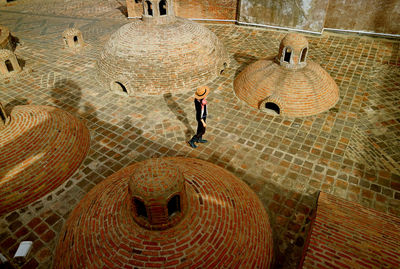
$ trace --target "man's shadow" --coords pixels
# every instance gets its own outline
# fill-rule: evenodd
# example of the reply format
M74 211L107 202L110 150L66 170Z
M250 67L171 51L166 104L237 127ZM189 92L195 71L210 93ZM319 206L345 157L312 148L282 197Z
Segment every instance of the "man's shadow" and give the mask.
M174 99L173 101L172 95L171 93L167 93L163 95L165 101L168 107L174 114L178 120L182 122L185 126L186 127L185 136L185 140L189 140L194 133L194 131L191 126L187 118L187 114L184 111Z

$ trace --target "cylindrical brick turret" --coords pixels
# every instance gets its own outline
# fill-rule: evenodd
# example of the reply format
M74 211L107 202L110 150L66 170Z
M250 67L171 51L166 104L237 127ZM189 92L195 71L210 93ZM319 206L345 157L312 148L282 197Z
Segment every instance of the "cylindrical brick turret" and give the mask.
M304 67L306 64L306 60L308 49L308 41L303 35L295 33L289 33L281 41L279 50L278 59L281 65L287 68L292 69L296 69Z
M82 47L85 45L82 34L80 30L75 28L69 28L65 30L62 35L64 42L65 46L69 48L73 48L73 49Z
M339 89L332 77L318 64L311 61L307 61L308 47L308 40L303 36L296 33L289 33L281 41L278 55L272 58L259 60L249 65L235 78L234 85L234 89L237 96L251 106L272 115L280 115L294 117L299 117L313 115L326 111L336 104L339 98Z
M185 180L181 171L175 166L161 159L150 159L143 164L130 178L129 185L130 200L132 208L132 215L136 222L143 227L152 230L160 230L168 228L179 222L186 210L187 202L185 188Z

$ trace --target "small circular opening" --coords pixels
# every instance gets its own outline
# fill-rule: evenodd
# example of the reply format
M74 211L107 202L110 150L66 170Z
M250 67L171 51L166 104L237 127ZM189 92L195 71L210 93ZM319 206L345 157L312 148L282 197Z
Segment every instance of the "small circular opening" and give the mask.
M265 105L266 112L268 112L270 114L275 114L273 115L280 114L280 109L278 105L272 102L266 102Z

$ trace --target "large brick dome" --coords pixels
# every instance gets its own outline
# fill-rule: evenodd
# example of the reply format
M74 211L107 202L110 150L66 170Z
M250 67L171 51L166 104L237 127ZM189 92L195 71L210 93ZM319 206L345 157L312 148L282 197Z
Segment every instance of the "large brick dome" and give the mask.
M175 17L173 13L172 0L165 1L154 0L150 1L143 1L143 14L142 19L125 25L115 32L106 43L97 63L99 81L113 92L132 96L145 95L155 95L192 89L214 78L222 72L228 63L228 57L222 44L212 32L203 26L183 18Z
M201 160L178 157L154 159L129 166L112 175L91 190L72 212L62 230L57 248L53 268L59 268L184 268L269 268L272 257L272 236L268 217L261 202L253 191L244 183L223 168ZM153 213L160 215L166 214L171 219L176 217L180 220L167 229L152 229L152 225L145 227L137 220L140 218L147 221ZM159 190L148 189L149 197L138 204L134 201L137 195L141 196L146 177L152 189L162 173L166 171L174 180L159 180L162 196L160 200ZM151 200L152 193L160 202L158 208L151 208L147 202ZM180 195L185 192L187 201L183 203ZM139 180L140 184L134 185L132 181ZM184 190L179 186L184 183ZM134 191L137 186L141 191ZM175 199L177 192L179 198Z
M234 82L234 89L237 96L251 106L272 114L280 114L284 116L296 117L307 116L317 114L327 110L336 104L339 98L339 90L335 82L327 72L318 64L307 60L308 48L308 43L305 37L299 34L290 33L284 38L281 43L278 56L274 58L260 60L246 67L236 78Z
M13 109L6 126L0 129L0 215L9 212L27 205L58 187L70 177L79 167L88 152L90 139L89 132L85 125L78 119L67 112L54 107L26 105L27 106L18 106Z

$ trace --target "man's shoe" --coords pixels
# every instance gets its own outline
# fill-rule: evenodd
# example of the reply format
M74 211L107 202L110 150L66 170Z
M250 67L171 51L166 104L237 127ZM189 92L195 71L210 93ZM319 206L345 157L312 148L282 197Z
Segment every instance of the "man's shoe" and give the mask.
M193 140L190 140L189 142L188 140L188 144L193 148L197 148L197 145L195 145Z
M201 138L196 141L199 143L207 143L208 141L204 139Z

